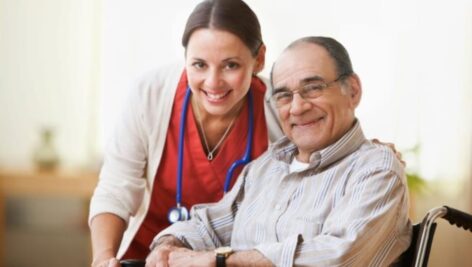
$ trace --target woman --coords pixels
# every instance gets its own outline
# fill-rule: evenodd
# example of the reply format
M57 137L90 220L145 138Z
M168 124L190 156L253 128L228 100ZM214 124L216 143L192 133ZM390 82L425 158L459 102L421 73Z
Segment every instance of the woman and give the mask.
M254 159L267 149L268 144L282 135L266 93L268 85L256 75L263 69L266 49L263 42L257 17L243 1L227 0L206 0L195 7L188 20L182 39L185 50L185 67L162 69L140 83L129 98L128 106L112 140L107 146L99 183L91 201L90 222L93 250L93 266L118 266L117 258L146 258L152 238L169 224L169 220L185 219L187 215L184 207L188 208L197 203L214 202L222 198L224 186L227 190L240 173L241 168L226 177L231 165L246 154L250 154L250 159ZM177 181L177 173L182 170L181 187ZM177 214L168 212L178 205ZM178 139L182 131L183 141ZM176 200L176 193L182 198Z

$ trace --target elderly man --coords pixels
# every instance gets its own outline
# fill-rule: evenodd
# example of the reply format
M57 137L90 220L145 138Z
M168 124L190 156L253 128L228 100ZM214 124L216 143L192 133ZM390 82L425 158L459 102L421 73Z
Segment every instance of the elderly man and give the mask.
M293 42L275 62L272 73L273 101L277 108L280 121L286 137L276 142L268 151L245 168L232 190L219 203L195 206L192 210L191 220L174 224L155 237L146 266L216 266L288 266L388 266L394 263L410 243L411 225L407 217L408 205L408 194L403 167L392 150L384 146L374 144L365 138L355 114L362 92L360 80L353 71L348 53L342 45L332 38L320 37L306 37Z

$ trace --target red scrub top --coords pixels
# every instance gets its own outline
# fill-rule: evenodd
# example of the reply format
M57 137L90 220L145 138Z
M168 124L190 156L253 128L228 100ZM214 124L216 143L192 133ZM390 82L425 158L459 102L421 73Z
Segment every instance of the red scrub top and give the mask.
M248 118L249 109L247 100L234 126L212 161L208 160L198 133L198 127L191 107L187 110L183 153L182 204L189 209L195 204L202 203L215 202L221 199L223 195L223 189L227 171L233 163L244 155L247 140ZM176 193L178 142L179 128L182 107L187 86L187 80L185 70L179 82L173 107L162 158L158 168L154 182L150 204L147 215L122 259L145 259L149 252L149 247L154 237L162 230L170 225L167 216L170 209L176 206ZM253 78L251 85L254 102L254 127L251 159L255 159L267 149L268 143L267 127L264 114L264 96L266 88L263 82L257 78ZM234 184L243 167L234 172L231 186Z

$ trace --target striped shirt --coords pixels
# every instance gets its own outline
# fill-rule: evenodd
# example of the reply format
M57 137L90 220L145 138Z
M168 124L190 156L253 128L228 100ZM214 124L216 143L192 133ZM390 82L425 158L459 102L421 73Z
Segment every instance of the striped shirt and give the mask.
M374 144L365 139L359 123L357 121L352 129L336 142L320 151L312 153L308 168L299 172L289 173L290 165L297 151L297 147L286 138L280 139L263 155L245 167L233 189L219 203L195 205L192 209L190 221L176 223L163 231L155 238L154 242L164 235L173 235L193 250L209 250L222 246L231 246L235 251L256 249L277 266L389 266L408 248L411 237L411 224L408 218L408 192L403 167L391 149L385 146Z

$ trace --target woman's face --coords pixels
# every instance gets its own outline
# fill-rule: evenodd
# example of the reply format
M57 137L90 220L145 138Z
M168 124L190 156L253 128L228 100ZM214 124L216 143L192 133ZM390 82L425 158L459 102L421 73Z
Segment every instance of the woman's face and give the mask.
M194 101L197 101L202 111L206 115L223 116L230 115L237 110L244 97L248 91L253 73L258 72L262 69L264 61L264 49L260 49L259 54L255 57L253 57L248 47L235 35L229 32L215 29L197 29L190 37L186 50L186 67L189 84L193 94Z

